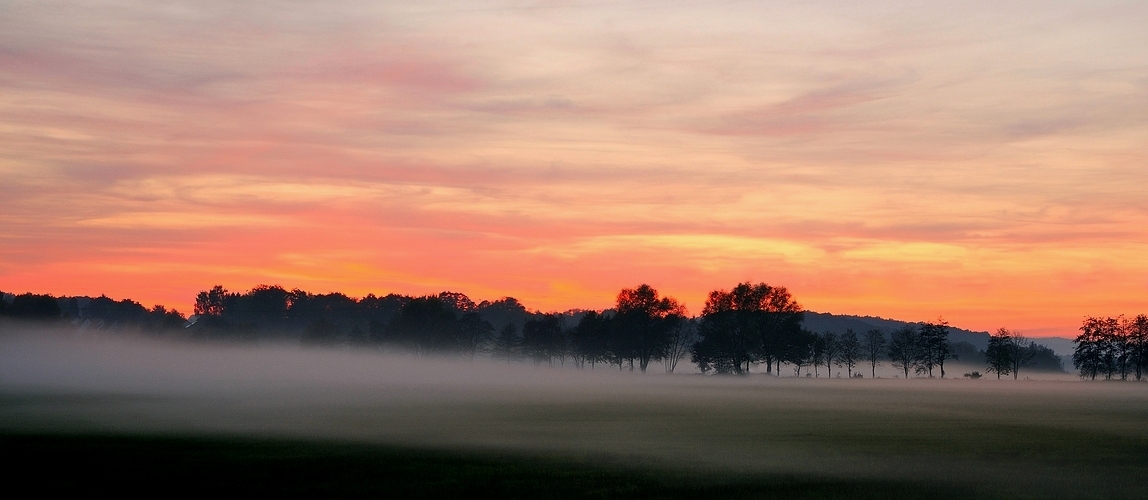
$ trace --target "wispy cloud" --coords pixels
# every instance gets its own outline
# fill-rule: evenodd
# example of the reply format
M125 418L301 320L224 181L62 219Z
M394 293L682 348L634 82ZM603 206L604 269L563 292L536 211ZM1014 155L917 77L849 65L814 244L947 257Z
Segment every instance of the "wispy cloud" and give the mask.
M1080 315L1116 312L1148 287L1148 218L1140 187L1147 184L1148 72L1142 61L1148 10L1138 3L1103 2L904 6L893 2L747 3L468 3L378 4L348 0L312 6L273 2L97 3L8 2L0 15L0 288L66 293L108 293L179 305L216 281L241 289L263 281L326 290L423 293L449 287L483 296L515 295L536 308L607 306L617 288L649 280L698 309L706 291L744 279L788 284L809 308L923 319L943 314L954 323L991 330L1022 310L1045 331L1070 331Z

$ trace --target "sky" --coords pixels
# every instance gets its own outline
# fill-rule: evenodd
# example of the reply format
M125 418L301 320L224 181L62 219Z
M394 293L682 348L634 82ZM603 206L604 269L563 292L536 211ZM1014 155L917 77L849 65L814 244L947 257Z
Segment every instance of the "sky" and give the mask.
M1014 329L1031 336L1072 335L1086 315L1148 314L1148 2L854 2L637 2L286 2L0 1L0 291L122 297L190 312L195 294L218 283L235 292L269 283L316 292L428 294L451 289L481 300L510 296L539 311L610 307L619 289L647 283L699 313L708 292L746 281L786 286L807 310L921 321L942 317L954 325L979 330Z

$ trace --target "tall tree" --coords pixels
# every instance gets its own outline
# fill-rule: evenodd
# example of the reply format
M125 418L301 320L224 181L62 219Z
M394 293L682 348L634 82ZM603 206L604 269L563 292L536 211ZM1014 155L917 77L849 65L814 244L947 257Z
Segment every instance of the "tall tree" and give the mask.
M880 329L871 329L866 332L863 338L862 346L866 360L870 362L871 366L871 376L876 379L875 368L879 365L881 357L885 350L886 342L885 336Z
M176 309L168 310L162 305L156 305L149 311L147 323L144 327L144 331L151 333L156 333L181 329L186 322L186 318Z
M941 378L945 377L944 366L944 361L952 356L951 349L948 339L947 322L941 318L936 321L922 323L918 333L918 338L920 349L916 367L918 372L922 374L927 373L931 379L934 374L934 368L939 366Z
M793 351L787 343L795 339L801 342L809 341L809 337L803 333L802 323L804 319L804 310L793 298L788 290L782 286L770 286L760 282L758 288L768 289L762 306L763 320L759 330L761 338L761 357L766 363L769 374L773 360L779 360L786 352Z
M1030 365L1036 353L1034 343L1017 332L1011 332L1006 346L1008 351L1008 357L1010 364L1010 369L1015 381L1019 376L1019 372L1022 367L1026 367Z
M823 361L827 369L827 377L832 378L831 366L837 359L840 352L840 345L838 336L835 332L827 331L820 335L820 340L822 344Z
M1128 336L1132 349L1132 358L1135 375L1137 381L1141 381L1148 364L1148 315L1140 314L1131 323Z
M760 337L758 332L764 320L762 310L768 291L768 287L751 285L743 282L729 291L719 290L711 291L704 307L699 327L700 340L694 350L695 362L712 368L719 373L743 374L754 359L755 353L760 352Z
M516 299L512 297L505 297L495 301L482 301L476 308L476 312L478 312L489 322L493 325L500 325L513 324L520 332L523 325L530 315L524 306Z
M211 290L199 292L196 298L194 309L194 314L198 315L213 316L218 317L223 315L224 311L224 301L228 291L220 285L216 285Z
M609 319L604 314L594 311L588 311L581 318L571 333L571 339L574 346L581 354L583 362L590 363L592 370L598 362L608 361L609 337L610 330Z
M1011 343L1011 332L1005 328L1002 327L995 333L991 335L985 353L988 372L996 373L998 381L1003 376L1007 376L1010 372L1012 366L1010 345Z
M458 292L453 292L445 291L438 294L438 298L443 302L460 313L475 312L478 306L465 294Z
M522 346L525 354L533 359L536 364L545 363L552 366L554 359L562 355L561 350L564 346L564 319L560 314L548 313L535 316L525 322L522 334Z
M819 334L814 340L812 347L811 346L810 359L814 372L814 376L819 378L819 371L818 369L821 364L827 363L825 353L825 341Z
M617 297L614 322L620 332L629 338L630 356L638 361L640 369L644 374L651 360L661 359L665 352L667 336L674 322L679 320L685 316L685 307L672 297L660 297L657 291L649 285L643 284L633 289L623 289Z
M1110 349L1108 344L1109 330L1113 325L1112 318L1103 318L1089 317L1084 320L1080 330L1080 334L1074 340L1075 345L1073 357L1073 365L1077 368L1081 378L1088 378L1094 381L1098 374L1106 370L1107 362L1111 356Z
M909 378L909 370L917 365L921 352L917 329L911 325L906 325L893 331L888 344L888 354L893 366L903 370L906 379Z
M851 329L847 329L846 332L839 341L839 351L837 359L837 366L846 366L848 378L853 378L852 370L856 365L862 354L861 343L856 333Z
M813 352L815 344L817 344L819 337L816 333L805 329L801 329L794 332L788 332L782 345L786 346L786 351L782 353L779 359L778 371L780 375L780 362L786 362L792 364L796 376L801 376L801 371L805 366L809 366L813 361Z
M762 283L740 283L729 291L717 290L710 293L699 326L700 341L696 345L694 351L695 361L720 372L744 373L753 361L765 361L767 373L772 373L774 364L779 363L787 355L792 355L789 343L798 338L803 318L803 311L784 287L775 287Z
M1127 380L1133 354L1133 344L1131 341L1131 332L1134 324L1122 315L1116 318L1116 323L1109 333L1115 361L1116 370L1119 371L1121 380Z
M287 327L288 311L291 305L289 298L291 293L279 286L259 285L242 294L229 294L220 287L209 294L222 292L223 302L221 313L225 313L228 321L237 324L248 324L255 325L266 331L284 331ZM344 317L349 316L344 312L340 312L340 316ZM215 299L208 298L209 303ZM320 318L326 316L321 314Z
M670 330L667 339L665 354L663 361L667 373L674 373L679 361L687 355L694 344L697 340L697 323L693 320L682 318L677 320Z
M698 328L698 337L691 349L691 360L702 373L714 372L718 374L741 374L744 369L744 360L748 358L747 347L744 342L747 337L736 335L740 331L736 327L734 321L735 317L732 313L724 312L717 314L704 315L699 319ZM756 341L756 335L748 338Z

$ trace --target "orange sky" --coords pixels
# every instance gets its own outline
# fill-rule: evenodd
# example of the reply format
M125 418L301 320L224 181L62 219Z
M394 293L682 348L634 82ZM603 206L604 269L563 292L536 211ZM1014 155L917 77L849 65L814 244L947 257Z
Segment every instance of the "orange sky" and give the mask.
M158 7L143 1L108 4L4 3L0 15L0 291L107 295L189 309L195 293L218 283L238 292L262 283L356 295L461 291L477 299L513 296L540 310L608 307L619 289L647 282L698 312L708 291L752 280L787 286L806 308L922 321L942 315L954 325L985 331L1005 326L1032 335L1072 335L1083 316L1148 313L1148 36L1148 7L1142 2L970 2L944 8L932 2L664 2L420 2L417 6L335 1L311 8L275 3L192 2Z

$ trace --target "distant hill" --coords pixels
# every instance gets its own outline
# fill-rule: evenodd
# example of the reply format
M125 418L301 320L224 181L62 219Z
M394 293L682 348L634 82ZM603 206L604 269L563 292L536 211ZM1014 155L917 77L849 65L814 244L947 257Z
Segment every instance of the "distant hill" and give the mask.
M843 334L847 329L852 329L859 334L871 329L879 329L886 333L906 325L916 323L870 316L838 315L827 313L821 313L806 311L804 324L807 329L817 332L831 331ZM986 332L977 332L950 326L949 331L949 338L951 342L967 342L982 350L987 347L990 334Z
M847 329L852 329L859 334L875 328L887 333L912 322L903 321L871 316L840 315L807 311L805 315L805 327L812 331L819 332L830 331L842 333ZM1050 348L1058 356L1065 360L1066 366L1071 366L1071 359L1075 346L1072 339L1060 337L1031 338L1035 343ZM950 326L950 341L955 342L966 341L981 350L986 349L990 334L983 331L977 332Z
M1072 355L1075 349L1075 345L1072 339L1060 337L1043 337L1033 339L1036 343L1044 345L1050 348L1059 356L1071 358Z

